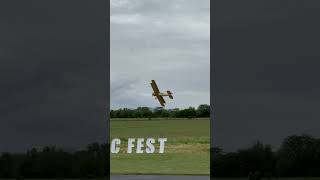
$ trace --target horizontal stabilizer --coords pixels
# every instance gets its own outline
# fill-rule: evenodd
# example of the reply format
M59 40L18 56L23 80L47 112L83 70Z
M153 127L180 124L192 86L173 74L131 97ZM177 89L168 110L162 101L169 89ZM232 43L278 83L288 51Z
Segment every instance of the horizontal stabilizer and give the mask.
M168 95L170 99L173 99L172 92L171 91L167 91Z

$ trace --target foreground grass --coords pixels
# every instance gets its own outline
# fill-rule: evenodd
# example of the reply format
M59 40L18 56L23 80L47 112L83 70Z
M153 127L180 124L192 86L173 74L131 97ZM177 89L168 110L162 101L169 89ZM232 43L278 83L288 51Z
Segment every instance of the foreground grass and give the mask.
M156 153L152 154L127 154L124 152L117 154L111 154L111 174L169 174L198 175L209 175L210 167L210 122L208 117L204 119L187 119L181 120L167 119L145 120L138 119L122 120L111 120L111 138L120 138L124 142L128 138L155 137L153 138L164 137L168 138L164 154L160 154ZM127 146L122 146L123 150Z

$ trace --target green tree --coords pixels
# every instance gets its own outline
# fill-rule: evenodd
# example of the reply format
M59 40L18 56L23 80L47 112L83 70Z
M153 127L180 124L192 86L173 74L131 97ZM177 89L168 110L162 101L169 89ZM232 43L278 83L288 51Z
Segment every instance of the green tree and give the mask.
M199 105L196 111L197 117L210 117L210 106L206 104L202 104L200 105Z
M283 142L279 151L279 160L277 164L277 168L280 175L285 176L309 176L310 172L316 167L318 167L319 162L316 161L319 159L319 149L318 140L309 135L304 134L302 135L295 135L287 137Z
M150 108L146 107L138 107L136 110L142 118L147 118L152 117L152 110L151 112Z
M196 112L195 108L191 107L189 107L189 108L181 110L178 114L178 117L183 118L189 118L196 117Z

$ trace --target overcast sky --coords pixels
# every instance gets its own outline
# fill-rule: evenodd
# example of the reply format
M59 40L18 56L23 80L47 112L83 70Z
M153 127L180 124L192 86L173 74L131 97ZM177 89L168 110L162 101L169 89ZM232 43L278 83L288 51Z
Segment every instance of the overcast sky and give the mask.
M89 143L96 142L106 142L107 137L105 113L107 112L106 105L107 100L108 64L106 52L107 48L106 10L105 3L99 0L74 0L62 1L40 0L2 0L0 4L0 122L0 152L9 151L24 151L33 147L42 147L46 145L54 145L65 148L83 148Z
M104 141L106 137L105 104L107 97L107 67L105 3L99 0L89 0L85 1L3 0L0 4L0 141L0 151L20 151L34 146L53 145L80 147L94 141ZM306 133L320 137L320 95L320 70L320 23L320 1L278 0L226 0L214 2L214 49L212 76L215 117L213 125L213 144L231 150L251 145L256 139L277 147L287 135ZM111 1L111 103L113 107L160 106L151 95L150 79L156 79L161 90L171 89L176 99L168 101L167 108L195 106L204 103L209 104L209 36L209 0L203 0L157 0Z
M248 147L258 139L277 148L285 137L295 134L308 133L320 139L320 110L320 85L319 81L320 73L320 26L318 22L320 17L320 1L278 0L223 0L214 2L214 14L213 45L214 55L212 76L214 103L216 114L213 125L213 144L229 150Z
M141 106L156 107L160 105L152 96L152 90L150 84L151 79L155 79L161 91L171 90L173 92L174 100L167 99L167 108L184 108L201 104L209 104L210 100L210 9L210 0L202 0L198 1L192 0L111 0L111 21L110 25L111 35L111 98L111 107L114 108L126 107L133 108Z

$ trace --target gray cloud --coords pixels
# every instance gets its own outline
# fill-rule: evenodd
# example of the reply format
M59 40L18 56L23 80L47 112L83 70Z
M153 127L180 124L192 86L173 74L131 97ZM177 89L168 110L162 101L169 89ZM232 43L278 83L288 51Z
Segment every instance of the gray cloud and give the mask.
M168 101L167 108L196 106L203 103L209 104L209 89L210 81L209 76L210 54L209 50L210 32L210 20L209 1L176 0L172 1L148 0L135 0L131 1L121 0L113 0L111 3L111 64L111 108L127 107L148 106L152 107L159 106L151 95L151 88L149 84L151 79L155 79L162 90L171 89L175 97L174 101Z

